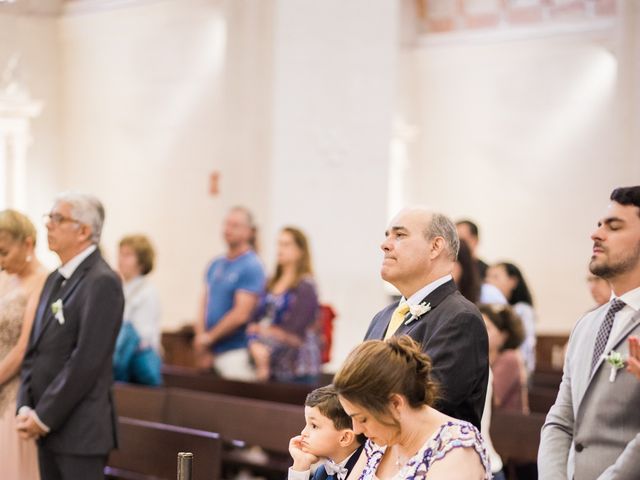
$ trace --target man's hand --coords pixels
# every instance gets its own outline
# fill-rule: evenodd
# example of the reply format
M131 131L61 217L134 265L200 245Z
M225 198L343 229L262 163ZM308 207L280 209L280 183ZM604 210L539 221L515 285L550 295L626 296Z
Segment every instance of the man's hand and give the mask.
M198 351L206 350L212 343L208 334L208 332L202 332L195 335L193 342L194 348Z
M311 465L319 461L318 457L304 450L306 450L302 442L302 437L299 435L290 439L289 448L290 454L294 461L292 469L296 471L305 471L310 470Z
M628 338L629 348L628 365L627 370L633 374L640 380L640 338L636 336L632 336Z
M24 439L36 439L45 435L47 432L45 431L37 424L32 416L27 414L19 414L17 417L17 429L20 435Z

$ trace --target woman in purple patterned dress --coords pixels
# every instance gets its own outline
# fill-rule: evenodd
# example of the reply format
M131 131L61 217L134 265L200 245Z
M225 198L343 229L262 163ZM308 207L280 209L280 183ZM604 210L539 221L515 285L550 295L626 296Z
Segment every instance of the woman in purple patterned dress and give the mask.
M249 341L249 351L255 363L257 379L261 381L274 380L282 382L315 383L320 370L320 352L319 339L314 329L319 307L316 289L312 276L311 257L307 239L303 232L293 227L284 227L281 232L278 240L277 263L274 275L269 279L266 290L253 314L253 318L247 329Z
M365 448L367 460L358 480L388 479L453 480L491 480L491 472L486 449L479 431L470 423L444 415L432 407L437 397L437 387L431 379L431 360L409 336L391 337L388 341L373 340L364 342L351 352L345 363L333 380L343 408L352 418L354 431L368 436Z

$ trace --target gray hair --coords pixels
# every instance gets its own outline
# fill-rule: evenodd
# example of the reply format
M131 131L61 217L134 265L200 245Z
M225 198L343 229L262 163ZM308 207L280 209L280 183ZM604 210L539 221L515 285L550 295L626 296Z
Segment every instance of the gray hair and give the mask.
M456 261L459 249L460 243L456 227L452 220L444 214L433 212L431 219L425 230L425 237L429 240L439 236L443 238L451 260Z
M98 245L100 241L105 215L104 208L102 204L96 197L92 195L73 192L64 192L55 197L55 204L62 202L70 204L72 217L80 223L88 225L91 229L92 233L90 238L92 244Z

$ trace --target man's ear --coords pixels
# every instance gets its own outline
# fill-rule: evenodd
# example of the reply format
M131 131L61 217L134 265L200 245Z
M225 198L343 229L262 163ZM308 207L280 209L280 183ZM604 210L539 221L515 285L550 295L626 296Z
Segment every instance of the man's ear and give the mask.
M341 430L341 435L339 439L339 443L341 447L346 447L350 445L354 442L356 436L353 430L349 429L345 429Z
M442 252L445 248L445 242L443 237L437 236L432 239L429 254L432 260L438 257Z
M88 240L91 238L92 234L92 228L88 225L84 224L80 224L79 227L79 233L81 236L83 241L84 240Z

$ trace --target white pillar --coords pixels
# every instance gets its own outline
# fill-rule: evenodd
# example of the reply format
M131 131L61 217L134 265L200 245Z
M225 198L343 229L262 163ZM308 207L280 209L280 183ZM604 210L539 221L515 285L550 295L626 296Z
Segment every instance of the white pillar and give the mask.
M31 139L30 128L30 120L39 115L42 107L40 103L32 100L26 90L15 83L9 83L0 90L0 208L13 208L24 211L26 207L26 191L27 183L26 174L27 152Z
M298 225L309 235L321 300L334 306L338 314L335 326L332 368L336 368L351 349L361 341L371 318L387 301L379 275L382 254L379 248L387 220L389 158L396 63L398 6L395 0L370 1L366 0L278 0L275 19L273 127L269 191L268 229L263 239L266 260L275 258L274 240L279 229L286 224Z

